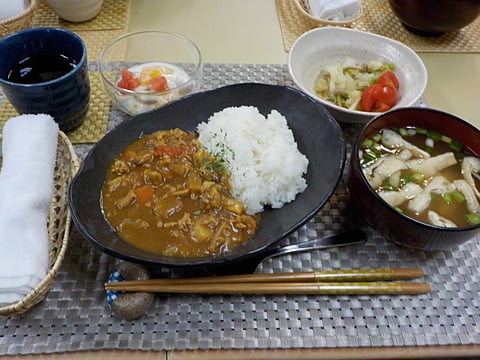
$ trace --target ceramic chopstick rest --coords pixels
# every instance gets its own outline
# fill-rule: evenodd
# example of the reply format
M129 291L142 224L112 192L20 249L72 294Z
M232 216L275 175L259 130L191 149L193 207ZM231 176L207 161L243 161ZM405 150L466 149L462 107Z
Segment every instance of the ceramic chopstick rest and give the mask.
M127 320L133 320L139 318L146 312L153 302L154 298L154 294L145 292L132 292L126 293L119 291L109 291L107 293L107 302L110 306L114 315ZM129 262L121 261L114 270L111 271L108 280L110 282L115 282L127 280L146 280L150 278L150 274L146 268L140 265L131 263Z

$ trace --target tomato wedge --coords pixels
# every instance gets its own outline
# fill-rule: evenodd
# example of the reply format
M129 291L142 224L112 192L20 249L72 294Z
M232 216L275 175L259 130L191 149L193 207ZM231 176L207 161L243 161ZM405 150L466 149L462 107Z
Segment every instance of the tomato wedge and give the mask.
M376 95L377 91L377 84L376 84L369 86L363 90L360 101L360 109L363 111L371 111L375 102Z
M376 95L376 99L377 101L386 105L390 107L392 107L396 104L398 97L398 93L396 88L390 85L383 84L379 84L380 86L378 93Z
M397 77L393 71L388 70L381 75L380 76L377 81L377 83L386 85L390 85L394 87L398 90L399 88L399 81Z
M373 112L383 112L388 110L394 106L397 102L398 98L398 94L397 90L393 85L387 84L376 83L368 87L363 91L360 102L360 106L362 111Z
M396 104L399 96L398 91L400 85L398 79L393 71L386 71L380 75L376 83L364 89L360 101L360 108L362 111L373 112L383 112L388 110Z

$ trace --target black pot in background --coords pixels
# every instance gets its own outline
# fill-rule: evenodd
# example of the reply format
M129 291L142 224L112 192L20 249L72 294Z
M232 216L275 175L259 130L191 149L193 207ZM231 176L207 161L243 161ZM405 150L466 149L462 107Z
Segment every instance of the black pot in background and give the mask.
M444 33L459 30L471 23L480 15L480 0L389 0L389 4L393 12L408 30L420 35L429 36L440 35Z

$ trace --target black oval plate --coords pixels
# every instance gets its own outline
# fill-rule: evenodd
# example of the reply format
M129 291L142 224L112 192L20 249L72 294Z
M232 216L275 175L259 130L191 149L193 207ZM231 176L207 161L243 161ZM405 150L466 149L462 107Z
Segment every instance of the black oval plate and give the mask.
M255 255L291 233L311 219L327 201L336 189L344 168L346 153L346 146L340 126L322 105L307 95L291 87L253 83L245 83L227 86L187 96L153 111L135 116L120 124L102 138L89 152L69 187L68 200L74 222L82 236L105 252L118 258L150 266L178 268L221 266L244 260ZM115 157L129 144L145 134L160 130L178 127L186 131L195 131L198 123L205 121L214 113L227 107L244 105L255 106L265 116L275 109L285 116L297 142L299 150L308 157L309 165L306 177L308 188L292 202L279 209L267 209L263 212L259 228L253 237L227 254L197 258L183 258L164 256L143 251L123 241L105 219L101 206L101 191L107 169Z

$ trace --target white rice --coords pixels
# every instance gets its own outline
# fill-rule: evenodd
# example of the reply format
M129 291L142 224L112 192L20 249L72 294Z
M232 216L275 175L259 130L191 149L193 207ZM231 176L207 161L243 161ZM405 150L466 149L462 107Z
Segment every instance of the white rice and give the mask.
M307 171L308 159L298 149L292 132L288 127L287 120L278 111L274 110L265 118L256 107L250 106L228 107L214 114L205 122L198 125L199 140L212 154L220 156L225 160L227 169L230 173L230 180L232 188L232 195L243 202L249 214L261 212L265 206L279 208L295 199L296 195L306 190L307 184L303 176Z

